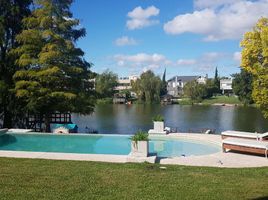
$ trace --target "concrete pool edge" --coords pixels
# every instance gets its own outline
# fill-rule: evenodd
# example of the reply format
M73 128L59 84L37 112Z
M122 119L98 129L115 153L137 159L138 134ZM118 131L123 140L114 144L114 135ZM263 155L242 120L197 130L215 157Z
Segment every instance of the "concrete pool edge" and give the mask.
M182 165L189 166L198 166L211 167L234 168L241 168L264 167L268 167L268 161L265 157L245 154L236 153L232 152L222 153L224 152L220 151L219 152L212 154L196 156L181 157L165 158L159 160L160 164ZM209 134L201 134L193 133L195 134L185 133L173 133L166 136L172 138L181 138L213 144L219 146L221 149L222 143L221 135Z
M268 159L263 157L248 155L241 154L228 152L229 153L222 153L220 150L219 152L207 155L193 156L182 157L164 158L158 158L160 164L170 164L190 166L222 167L231 168L259 167L268 167ZM157 157L153 156L146 158L134 158L128 155L119 155L97 154L88 154L66 153L39 152L17 151L12 151L0 150L0 157L26 158L39 159L66 160L86 161L105 162L117 163L138 162L147 162L154 163ZM162 138L179 139L183 139L195 141L199 141L205 143L216 145L220 148L221 146L221 136L219 135L196 134L184 133L174 133L163 136L151 136L153 137Z

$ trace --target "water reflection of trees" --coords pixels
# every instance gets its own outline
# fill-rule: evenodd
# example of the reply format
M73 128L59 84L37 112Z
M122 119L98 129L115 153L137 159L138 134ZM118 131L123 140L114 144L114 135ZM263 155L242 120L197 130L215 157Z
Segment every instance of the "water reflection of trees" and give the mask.
M264 118L259 110L253 107L236 107L234 111L234 113L232 121L232 125L234 130L243 131L259 132L263 132L268 131L268 120Z
M16 142L17 140L15 136L8 134L4 134L0 136L0 147L3 147L11 144Z
M93 115L82 116L73 120L79 126L79 130L87 126L96 129L101 133L113 134L117 133L122 134L130 134L135 133L138 129L147 130L153 127L152 117L157 114L161 114L165 117L166 126L177 127L179 131L184 132L189 130L198 131L207 128L214 129L218 132L230 129L249 131L268 131L268 121L263 118L261 113L256 108L217 106L191 106L169 105L148 105L142 104L138 105L105 105L97 106L96 111Z

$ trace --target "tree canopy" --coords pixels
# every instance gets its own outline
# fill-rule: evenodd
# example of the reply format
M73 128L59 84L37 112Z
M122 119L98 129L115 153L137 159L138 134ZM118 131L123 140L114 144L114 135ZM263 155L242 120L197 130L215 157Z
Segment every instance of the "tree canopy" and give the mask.
M245 104L251 104L253 103L252 94L252 86L253 78L251 74L242 69L241 72L233 75L233 81L232 85L233 91L239 98L239 100L243 102Z
M203 99L207 97L208 93L207 94L207 89L205 84L200 84L196 81L192 81L187 83L186 84L183 89L184 95L191 98L191 100L197 101L199 102L203 100Z
M73 18L70 8L72 0L61 0L57 1L51 0L35 0L35 8L29 17L24 18L23 22L24 28L22 32L16 37L20 44L14 52L19 56L17 63L21 69L15 73L14 78L16 82L15 88L17 97L23 99L27 104L27 110L34 112L38 112L45 115L47 121L50 114L56 111L65 112L75 112L85 114L90 113L93 109L92 85L87 83L91 73L89 63L83 59L84 53L81 49L75 46L75 42L81 37L85 35L85 28L78 28L79 20ZM48 122L46 129L48 132Z
M22 19L30 14L30 5L33 0L12 0L14 1L6 0L1 0L0 3L0 118L3 122L3 127L10 128L16 125L20 120L17 118L22 118L23 114L23 104L15 97L13 76L17 69L18 71L18 66L15 62L16 58L16 55L12 54L12 50L18 46L18 42L17 42L16 37L22 30Z
M153 72L149 70L141 74L141 77L134 82L132 82L132 87L135 92L137 95L139 100L147 103L158 102L160 101L160 96L161 86L162 82L160 78L153 73Z
M220 93L220 78L218 74L218 70L216 66L214 78L213 82L214 80L215 91L213 92L217 93Z
M118 82L118 76L114 73L108 70L107 70L103 72L103 73L96 76L95 85L96 85L95 88L97 93L100 98L112 97L115 91L114 92L114 87L117 86Z
M161 86L160 95L162 96L167 94L167 89L166 74L166 70L165 68L162 78Z
M242 48L242 60L241 67L248 72L253 75L253 86L252 95L253 99L263 112L264 116L268 119L268 18L261 18L257 23L253 30L246 33L241 43Z

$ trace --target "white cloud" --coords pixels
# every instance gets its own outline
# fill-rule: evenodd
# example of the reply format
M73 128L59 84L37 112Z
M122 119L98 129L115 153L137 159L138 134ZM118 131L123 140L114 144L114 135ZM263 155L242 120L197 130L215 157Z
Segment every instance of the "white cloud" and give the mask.
M201 55L201 56L194 59L180 59L173 65L180 67L186 67L192 69L193 72L206 73L211 73L211 72L222 60L230 57L230 55L218 52L208 52Z
M199 11L195 11L194 13L190 14L180 15L176 17L171 21L170 21L164 25L164 29L167 33L172 34L179 34L187 32L199 33L204 34L210 31L212 25L216 26L216 16L214 12L212 10L206 9L207 10ZM206 20L206 23L203 22Z
M153 6L151 6L145 9L139 6L140 7L136 7L135 9L128 13L129 20L127 20L127 28L131 30L137 29L141 29L141 28L157 24L160 21L152 19L152 17L157 16L159 15L160 11L159 9Z
M241 53L242 52L235 52L233 55L233 59L235 62L235 63L240 65L242 56Z
M227 56L223 53L215 52L207 52L209 53L204 53L200 59L201 62L208 63L214 63L224 58L225 57Z
M127 36L123 36L115 40L115 44L118 46L134 45L135 45L139 44L138 43L136 40Z
M187 33L187 32L205 35L204 40L209 41L216 41L226 39L240 39L246 31L249 31L255 24L260 17L264 17L268 16L268 0L260 0L254 1L246 0L228 1L226 0L220 1L204 0L200 0L195 2L196 6L203 9L194 11L195 12L176 16L175 18L165 24L164 27L165 32L169 34L178 34Z
M153 54L137 53L139 54L131 55L125 55L119 54L114 56L114 60L116 61L118 66L124 66L141 68L146 69L156 69L162 66L169 65L171 64L171 60L170 62L164 55L158 54Z
M178 60L177 60L176 64L179 65L183 66L192 65L196 64L196 60L194 59L180 59Z
M217 8L223 6L229 5L240 1L247 1L245 0L195 0L194 2L194 6L196 9L213 8Z
M156 54L152 54L140 53L131 55L119 54L113 56L112 59L116 62L117 66L122 67L128 68L129 70L133 70L138 73L142 71L143 72L149 70L157 71L163 67L183 68L189 70L193 71L195 73L206 74L210 74L214 72L216 66L220 66L224 69L229 66L234 66L237 62L240 52L231 53L213 52L206 52L195 58L186 58L188 59L181 58L177 60L169 60L165 55L154 53Z

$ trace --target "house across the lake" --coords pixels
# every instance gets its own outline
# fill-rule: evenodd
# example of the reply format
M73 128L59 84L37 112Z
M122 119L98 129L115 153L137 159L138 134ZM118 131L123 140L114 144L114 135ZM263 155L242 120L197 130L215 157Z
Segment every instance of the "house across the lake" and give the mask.
M131 81L136 81L139 77L140 76L133 75L131 76L125 77L121 77L118 79L118 83L117 87L113 88L118 91L124 90L128 90L132 89L131 85Z
M231 93L232 91L232 79L230 78L226 78L228 79L221 79L220 82L220 89L222 90L222 94Z
M130 90L132 89L131 82L134 81L135 81L140 77L136 75L130 75L132 76L124 77L120 77L118 80L118 85L113 89L118 92L126 90ZM136 96L136 95L133 91L129 91L131 92L131 96Z
M167 93L172 96L177 97L181 96L183 93L183 88L187 82L196 81L200 84L206 84L207 78L208 80L207 74L204 78L204 76L175 76L169 80L168 79L167 89Z

